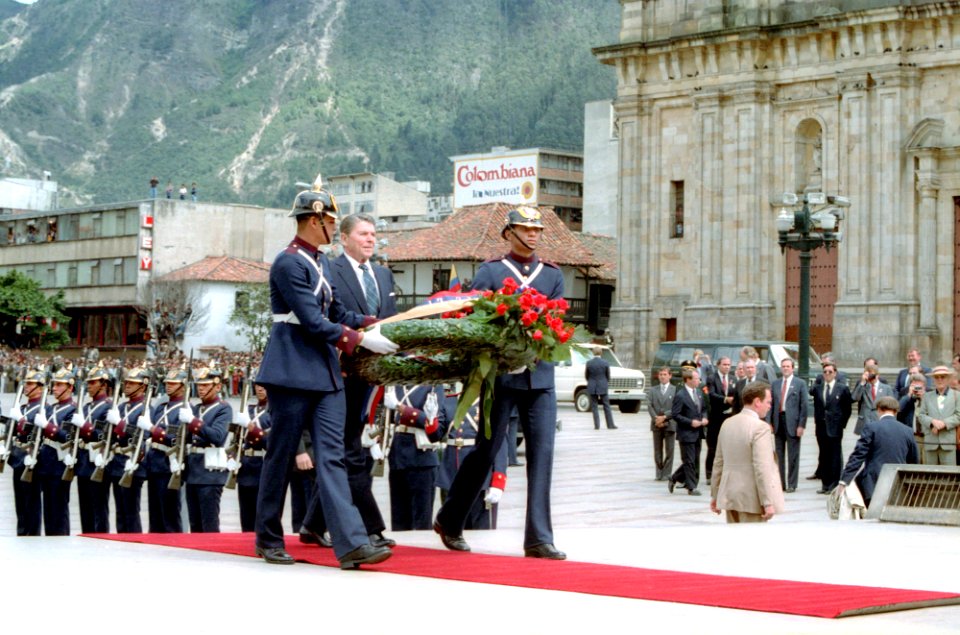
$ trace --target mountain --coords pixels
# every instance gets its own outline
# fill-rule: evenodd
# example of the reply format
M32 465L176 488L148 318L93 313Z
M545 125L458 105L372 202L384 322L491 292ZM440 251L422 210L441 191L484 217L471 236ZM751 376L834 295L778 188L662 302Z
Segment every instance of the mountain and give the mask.
M490 146L580 148L584 102L615 96L614 71L594 60L589 48L617 41L620 6L618 0L203 0L43 0L28 6L0 0L0 175L33 177L48 169L60 184L62 201L100 203L145 197L151 175L174 186L197 181L201 198L286 207L294 194L294 181L312 181L318 170L330 175L358 171L395 172L398 180L430 180L436 193L452 191L451 155L489 150Z

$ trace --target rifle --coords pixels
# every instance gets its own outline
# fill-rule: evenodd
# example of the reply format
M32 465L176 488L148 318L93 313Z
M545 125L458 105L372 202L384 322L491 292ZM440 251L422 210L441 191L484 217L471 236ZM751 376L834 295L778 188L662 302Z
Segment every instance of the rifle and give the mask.
M371 470L371 476L376 477L380 477L384 476L384 470L393 441L395 426L393 422L393 411L383 406L382 427L378 436L378 443L380 446L383 458L376 460ZM384 388L392 390L393 386L389 386Z
M8 460L12 450L12 446L15 433L15 429L18 422L8 417L0 441L0 473L2 473ZM21 377L14 402L15 405L19 405L23 394L24 381L27 371L27 367L25 367Z
M20 482L32 483L33 471L37 461L39 450L42 444L43 432L35 422L32 431L33 436L32 441L32 447L30 453L24 459L24 465L25 469L21 475ZM37 414L46 407L46 403L48 395L50 381L48 372L44 386ZM33 415L35 420L37 415Z
M95 459L96 468L89 479L94 482L102 482L105 468L112 460L114 455L113 448L113 425L108 422L107 427L106 436L103 442L102 451L98 453ZM126 349L124 348L121 354L120 360L118 364L117 375L113 398L112 407L117 407L119 402L120 392L125 372L124 366Z
M234 422L232 444L228 439L228 454L232 453L233 457L228 463L229 474L224 488L231 489L236 489L238 472L241 467L244 442L247 434L247 427ZM250 372L251 370L249 362L246 368L244 385L239 412L247 413L250 393Z
M65 468L62 477L62 481L71 482L74 478L79 446L81 441L80 436L80 428L75 426L74 427L72 438L72 445L69 452L70 461L64 460ZM84 399L87 397L86 390L79 398L77 409L82 415ZM82 377L79 372L74 386L80 385Z
M168 485L168 489L180 490L182 481L182 474L184 465L186 450L186 442L187 430L185 425L181 423L178 430L176 458L176 465L172 465L171 476ZM193 349L191 349L186 371L187 373L186 384L184 388L184 399L182 408L186 408L191 409L190 402L190 397L192 393L193 375L192 365L193 359Z
M144 442L145 432L142 428L138 427L132 452L124 465L124 472L118 484L122 487L128 488L132 485L134 474L139 466L141 461L140 457ZM154 389L154 378L151 376L144 402L144 412L139 416L150 418L150 403ZM127 414L129 417L129 409Z

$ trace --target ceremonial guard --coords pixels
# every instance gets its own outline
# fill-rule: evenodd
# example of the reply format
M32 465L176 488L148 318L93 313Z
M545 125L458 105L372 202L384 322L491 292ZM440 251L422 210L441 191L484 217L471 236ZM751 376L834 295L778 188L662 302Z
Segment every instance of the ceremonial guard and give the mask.
M149 526L149 533L179 533L183 531L182 524L180 491L169 487L172 474L171 466L181 429L180 412L190 407L185 400L188 376L187 371L180 369L175 369L168 372L164 380L164 387L169 400L154 407L152 411L150 434L151 446L145 458L147 475Z
M437 472L439 464L437 452L448 425L446 409L441 407L446 399L442 387L424 386L387 386L384 395L384 404L395 417L394 435L389 455L389 479L391 510L391 527L395 531L431 529Z
M108 411L114 406L109 396L110 376L102 366L97 366L88 373L86 380L86 388L90 401L83 406L82 413L78 412L74 415L81 417L75 471L77 483L81 528L83 533L109 533L108 484L90 480L95 470L94 458L98 451L97 444L103 442L105 429L108 424L106 419Z
M478 401L474 401L460 425L456 429L450 428L446 438L437 480L437 485L441 492L441 502L445 501L454 478L467 456L475 450L478 431ZM464 529L496 529L497 509L505 488L507 480L506 472L508 460L507 443L505 442L496 456L485 485L467 514ZM447 394L446 403L446 411L451 418L456 410L459 394Z
M469 546L462 536L467 517L479 493L486 484L491 467L505 439L512 410L517 407L526 445L527 503L524 551L526 557L565 559L565 554L555 548L552 527L550 496L556 424L556 400L553 364L540 360L533 369L525 368L497 377L490 421L491 437L479 433L475 451L466 458L452 483L448 497L438 513L434 527L447 549L469 552ZM521 206L508 212L501 236L510 243L511 252L502 258L485 262L478 269L472 286L474 290L496 290L502 287L504 279L511 278L517 282L520 290L534 288L552 300L562 298L564 290L563 274L556 265L542 260L535 253L544 228L541 213L535 208Z
M229 403L221 400L219 395L222 385L222 372L213 368L201 368L196 372L195 380L201 403L193 406L192 410L181 409L178 415L181 423L188 431L187 443L188 447L185 469L186 499L191 533L220 533L219 519L222 491L227 479L227 458L224 448L229 424L233 421L233 411Z
M39 416L34 421L36 432L42 432L42 439L33 473L33 480L38 486L42 499L44 534L48 536L59 535L69 535L69 503L70 483L62 480L63 468L61 458L63 454L62 444L67 441L70 422L76 410L76 404L73 399L75 376L71 370L64 368L53 374L51 390L56 403L46 405L45 421L41 422Z
M142 522L140 516L142 486L146 478L146 468L141 459L145 446L139 421L142 417L149 423L149 405L146 401L148 386L151 380L149 372L145 367L129 370L122 379L123 393L128 400L108 411L107 420L113 427L113 443L112 458L106 468L106 477L113 494L117 533L142 533ZM129 487L120 483L128 469Z
M362 316L345 311L330 281L330 263L318 247L329 244L335 229L338 210L334 196L320 187L319 178L312 191L298 193L290 215L297 218L297 237L275 258L270 271L270 291L273 325L257 379L269 391L273 424L265 455L257 506L256 553L272 564L293 564L293 558L285 551L281 519L291 466L305 428L310 431L315 455L317 491L340 567L347 569L383 561L392 554L389 547L371 545L362 518L353 503L344 465L344 426L346 407L337 349L349 355L358 344L378 354L395 352L398 347L380 334L378 327L364 333L352 330L365 324Z
M267 392L264 386L254 382L253 387L257 402L248 406L246 418L238 415L238 419L246 428L246 435L243 441L239 469L237 473L237 487L241 528L243 532L254 532L257 511L256 504L266 444L267 435L271 426Z
M21 408L20 402L15 402L8 416L15 426L13 446L7 463L13 468L13 486L17 519L17 536L40 536L42 528L42 515L41 492L39 482L31 477L24 481L28 459L32 459L31 467L36 465L36 456L31 456L34 447L41 441L40 430L47 425L45 403L48 377L43 370L26 371L22 382L23 388L22 395L28 402Z

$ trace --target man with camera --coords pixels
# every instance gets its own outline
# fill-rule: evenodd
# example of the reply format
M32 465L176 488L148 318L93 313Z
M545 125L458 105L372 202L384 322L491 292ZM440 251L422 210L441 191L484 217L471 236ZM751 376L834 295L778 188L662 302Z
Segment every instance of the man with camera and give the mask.
M917 437L918 446L922 438L922 433L915 415L920 408L922 399L926 391L926 379L922 374L914 373L910 377L907 386L907 392L899 401L900 410L897 417L900 422L912 429Z
M871 358L865 364L864 371L860 380L855 387L852 394L853 401L858 404L858 417L854 433L860 435L865 424L878 419L876 404L879 399L885 396L894 397L894 389L879 379L879 368Z

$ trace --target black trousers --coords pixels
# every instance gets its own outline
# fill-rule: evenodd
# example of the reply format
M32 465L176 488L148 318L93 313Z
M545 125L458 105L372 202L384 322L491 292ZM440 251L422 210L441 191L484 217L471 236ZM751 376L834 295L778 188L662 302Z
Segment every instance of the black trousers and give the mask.
M17 523L17 536L40 536L42 531L42 515L41 490L36 479L28 483L21 481L21 477L25 470L22 466L13 469L13 485Z
M820 468L820 476L822 483L822 489L831 490L838 484L842 471L843 464L842 451L842 436L832 437L823 434L821 449L822 460Z
M256 506L259 485L245 486L237 484L237 490L241 531L244 532L251 532L255 530L256 514L257 509Z
M674 482L683 484L685 488L691 491L697 488L699 480L699 466L702 442L699 439L695 442L679 442L682 463L670 478Z
M149 533L183 533L180 491L168 489L170 474L158 474L149 474L147 479L149 528Z
M706 478L710 479L712 476L713 463L714 463L719 433L725 418L721 416L715 419L711 418L707 427L706 435L707 451L705 462Z
M600 423L598 402L602 404L604 413L606 428L611 429L615 427L608 394L604 393L601 395L590 393L591 410L595 429L600 429Z
M83 533L110 533L108 496L106 483L91 481L89 477L81 477L76 478L77 483L81 529Z
M120 476L110 476L109 481L109 486L112 490L115 509L117 533L142 533L141 508L141 494L144 478L134 477L129 489L119 485Z
M437 467L415 467L406 469L389 471L389 476L391 511L391 529L395 531L418 530L429 530L432 526Z
M191 533L220 533L219 516L223 485L196 485L188 483L186 487L186 499Z

